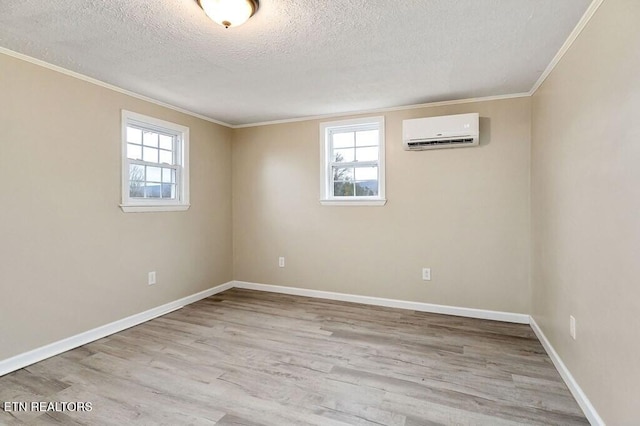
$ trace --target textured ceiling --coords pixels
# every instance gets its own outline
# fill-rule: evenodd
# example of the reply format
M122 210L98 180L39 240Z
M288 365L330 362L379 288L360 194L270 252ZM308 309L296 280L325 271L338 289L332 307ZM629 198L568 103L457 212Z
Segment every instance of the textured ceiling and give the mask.
M210 21L194 0L0 0L0 46L226 123L240 124L477 97L528 92L565 41L589 5L591 0L261 0L259 12L241 27L226 29Z

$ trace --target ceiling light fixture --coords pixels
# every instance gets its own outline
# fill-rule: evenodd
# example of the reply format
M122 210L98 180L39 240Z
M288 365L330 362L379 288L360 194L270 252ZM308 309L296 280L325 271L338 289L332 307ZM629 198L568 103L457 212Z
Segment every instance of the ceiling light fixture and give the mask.
M245 22L258 11L258 0L198 0L198 3L210 19L217 23L226 27L226 28L239 26Z

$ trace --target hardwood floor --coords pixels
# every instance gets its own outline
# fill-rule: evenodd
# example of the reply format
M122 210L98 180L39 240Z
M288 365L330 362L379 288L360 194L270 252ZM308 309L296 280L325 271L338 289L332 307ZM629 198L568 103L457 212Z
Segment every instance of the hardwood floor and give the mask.
M151 321L30 366L0 378L0 401L91 401L91 412L5 412L0 408L0 424L56 424L126 425L130 424L259 425L505 425L526 424L549 425L584 425L588 423L529 326L425 313L237 289L232 289Z

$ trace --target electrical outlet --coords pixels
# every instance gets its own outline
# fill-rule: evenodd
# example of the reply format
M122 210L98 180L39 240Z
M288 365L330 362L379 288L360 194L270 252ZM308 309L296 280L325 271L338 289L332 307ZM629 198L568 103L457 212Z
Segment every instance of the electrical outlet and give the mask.
M284 268L285 266L285 258L283 257L279 257L279 263L278 263L280 268Z
M430 268L423 268L422 271L422 279L426 281L430 281L431 279L431 272Z
M156 271L153 271L148 273L148 285L152 285L156 284Z
M569 321L569 332L571 337L575 340L576 338L576 322L575 318L571 315L570 314Z

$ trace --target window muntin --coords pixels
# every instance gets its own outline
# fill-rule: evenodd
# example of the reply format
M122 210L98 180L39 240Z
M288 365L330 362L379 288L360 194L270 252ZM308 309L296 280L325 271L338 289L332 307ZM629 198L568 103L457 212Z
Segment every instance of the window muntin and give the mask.
M321 168L322 192L322 201L340 201L351 202L374 201L384 201L384 117L374 117L370 118L321 124L322 162Z
M172 208L177 206L188 207L188 175L187 171L188 137L188 128L173 123L167 122L127 111L123 111L123 209L128 206L141 207L132 211L182 210L184 209Z

